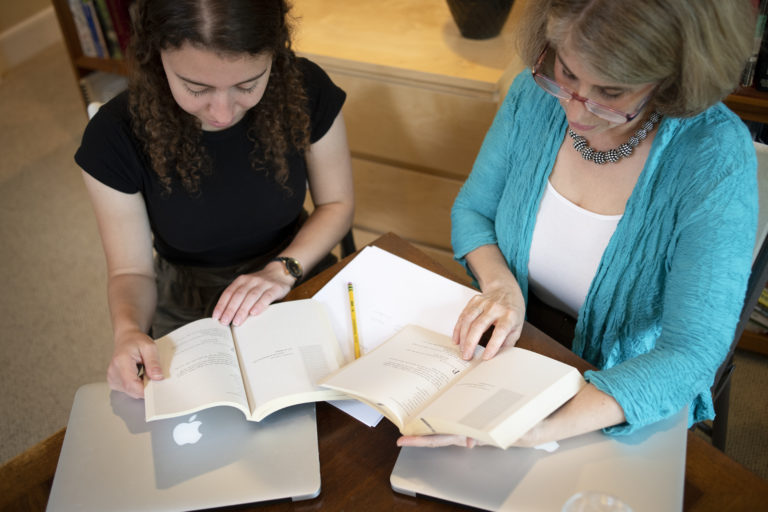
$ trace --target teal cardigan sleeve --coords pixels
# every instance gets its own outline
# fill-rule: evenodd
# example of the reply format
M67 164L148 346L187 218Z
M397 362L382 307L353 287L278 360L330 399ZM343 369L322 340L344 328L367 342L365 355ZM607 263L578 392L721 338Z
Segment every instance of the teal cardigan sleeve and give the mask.
M468 179L464 183L453 205L451 213L451 228L452 244L456 260L466 266L465 255L482 245L497 244L495 222L498 205L506 182L508 170L508 153L509 133L514 120L516 108L516 95L508 94L498 111L490 128L485 137Z
M619 363L585 375L588 381L615 398L624 410L627 423L606 429L607 433L624 434L669 416L690 403L689 424L714 417L710 390L717 370L727 354L741 310L753 252L757 213L756 159L753 146L742 124L736 119L729 122L718 121L719 130L699 133L694 128L686 137L687 141L716 136L719 140L694 153L685 143L669 144L657 172L677 173L675 194L683 197L679 202L670 197L668 216L675 216L675 229L661 255L648 254L646 262L661 256L665 271L664 280L648 290L660 304L661 317L652 348L643 354L623 354ZM629 313L623 332L641 331L645 326L631 324L641 316ZM717 117L722 105L708 114Z
M544 92L532 78L529 70L520 73L511 86L484 140L471 172L454 203L451 214L452 228L452 244L456 259L466 266L465 255L481 245L497 244L504 255L511 270L521 281L524 291L527 272L528 246L530 242L539 199L546 185L546 180L565 132L566 120L556 99Z

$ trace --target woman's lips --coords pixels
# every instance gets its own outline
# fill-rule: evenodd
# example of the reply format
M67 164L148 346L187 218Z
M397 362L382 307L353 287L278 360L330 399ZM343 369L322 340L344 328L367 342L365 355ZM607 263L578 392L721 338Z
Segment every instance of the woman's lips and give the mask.
M594 127L594 125L584 125L577 123L573 122L569 122L570 125L573 130L579 132L584 132L592 130Z

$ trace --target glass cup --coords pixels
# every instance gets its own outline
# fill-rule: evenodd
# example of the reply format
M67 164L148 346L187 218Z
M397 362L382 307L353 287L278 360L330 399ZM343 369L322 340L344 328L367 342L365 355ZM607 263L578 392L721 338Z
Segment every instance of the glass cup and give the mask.
M632 512L632 508L618 498L609 494L597 491L584 491L575 494L569 498L562 508L562 512Z

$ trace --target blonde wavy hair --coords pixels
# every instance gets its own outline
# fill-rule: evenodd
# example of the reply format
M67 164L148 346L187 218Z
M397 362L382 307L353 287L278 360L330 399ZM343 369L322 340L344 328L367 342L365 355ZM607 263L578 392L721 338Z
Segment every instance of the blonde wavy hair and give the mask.
M178 179L186 191L193 195L200 193L201 176L212 172L210 158L201 146L202 129L198 119L182 110L173 99L160 57L161 50L176 49L187 43L226 55L270 53L274 58L266 90L261 100L255 107L248 135L254 146L250 154L251 166L259 172L266 172L269 167L274 168L274 179L288 191L285 184L289 174L286 155L294 150L304 152L309 146L309 117L302 75L296 64L296 57L291 48L291 28L288 17L289 5L283 0L139 0L128 57L130 71L129 104L134 132L167 194L171 194L174 176Z
M654 109L667 116L684 117L696 115L721 100L736 87L751 50L755 25L755 13L751 0L528 0L517 26L516 38L519 54L526 65L532 67L546 44L555 49L566 46L580 55L595 73L612 82L629 84L658 83L651 103Z

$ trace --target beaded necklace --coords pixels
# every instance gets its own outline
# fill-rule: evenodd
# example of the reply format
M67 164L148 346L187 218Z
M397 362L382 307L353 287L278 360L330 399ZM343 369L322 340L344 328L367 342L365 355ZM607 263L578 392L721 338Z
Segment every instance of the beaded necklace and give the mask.
M584 159L600 165L607 163L616 163L622 158L630 156L636 146L647 137L648 133L653 130L654 126L660 121L662 116L657 112L652 112L645 123L629 138L627 142L620 145L616 148L605 151L598 151L588 145L586 138L577 134L568 127L568 134L573 140L573 147L581 154Z

